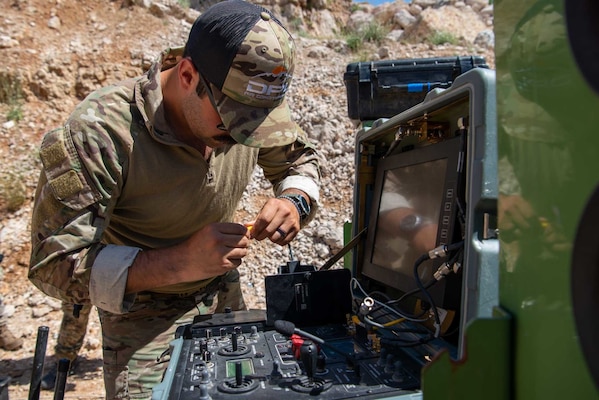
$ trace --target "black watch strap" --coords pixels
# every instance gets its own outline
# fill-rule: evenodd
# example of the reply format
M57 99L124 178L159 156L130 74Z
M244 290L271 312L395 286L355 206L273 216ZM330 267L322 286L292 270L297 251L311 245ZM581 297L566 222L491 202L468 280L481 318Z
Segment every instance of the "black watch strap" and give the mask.
M309 215L311 209L308 202L303 195L296 194L283 194L276 197L282 199L286 199L292 202L296 208L298 212L300 217L300 221L304 222Z

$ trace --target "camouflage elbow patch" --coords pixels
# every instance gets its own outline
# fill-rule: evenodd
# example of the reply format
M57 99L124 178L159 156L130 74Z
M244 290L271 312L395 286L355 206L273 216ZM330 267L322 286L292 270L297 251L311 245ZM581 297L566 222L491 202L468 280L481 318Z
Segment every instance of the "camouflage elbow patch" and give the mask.
M63 200L73 196L83 190L84 186L78 176L74 171L70 170L54 179L49 181L49 185L51 186L54 193L59 200Z
M62 200L74 195L83 189L83 184L75 172L69 169L68 171L48 181L54 193L59 200ZM63 141L59 140L46 147L42 147L40 151L40 157L46 169L50 169L61 164L68 159L68 153Z
M46 147L42 147L40 151L40 157L45 167L49 168L61 163L68 158L68 154L63 141L58 141Z
M66 128L59 128L51 131L46 134L43 139L39 154L44 167L44 172L47 178L48 184L57 200L74 209L82 209L93 203L101 198L100 194L89 184L85 180L82 165Z

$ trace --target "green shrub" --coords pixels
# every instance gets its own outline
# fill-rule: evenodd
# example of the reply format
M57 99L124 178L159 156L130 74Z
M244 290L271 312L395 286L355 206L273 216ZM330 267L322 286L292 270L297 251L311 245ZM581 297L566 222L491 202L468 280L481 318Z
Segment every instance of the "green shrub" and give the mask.
M388 28L372 20L364 29L362 34L365 41L371 42L375 43L379 45L383 42L386 36L389 32Z
M23 118L22 109L22 99L23 97L21 84L19 78L9 71L5 70L0 72L0 102L7 104L9 106L9 110L6 116L7 120L19 121Z
M348 47L351 51L356 52L362 47L363 41L362 37L357 34L353 34L346 37L346 42L348 46Z
M353 31L345 32L345 39L348 46L351 51L356 52L362 48L364 42L374 43L378 45L382 44L389 31L387 27L376 22L373 21L357 31Z
M449 32L437 31L432 34L428 39L429 42L434 45L450 44L454 45L458 44L458 40L453 34Z
M12 104L6 116L6 120L18 122L19 121L23 118L23 114L22 105L20 102L17 102Z
M6 70L0 70L0 103L11 104L18 101L22 98L22 90L21 83L19 79L13 72Z

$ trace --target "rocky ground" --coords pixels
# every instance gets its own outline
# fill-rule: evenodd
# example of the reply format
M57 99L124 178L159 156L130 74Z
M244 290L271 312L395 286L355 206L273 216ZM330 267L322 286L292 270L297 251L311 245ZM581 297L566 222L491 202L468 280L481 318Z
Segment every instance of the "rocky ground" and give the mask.
M26 276L29 252L28 226L33 195L39 171L36 150L42 134L61 123L80 98L99 86L130 76L138 75L163 48L184 43L190 24L199 12L179 7L174 1L161 3L73 0L0 0L3 12L0 18L0 53L5 63L0 69L0 152L3 165L0 171L0 251L5 256L2 265L4 275L0 288L6 305L9 327L24 340L23 348L14 352L0 351L0 375L12 377L9 392L10 399L27 399L38 327L48 325L50 332L47 363L52 361L53 347L61 318L59 302L44 295L29 283ZM474 39L485 25L490 30L489 17L477 19L476 24L460 24L460 10L472 11L462 2L455 2L455 8L447 8L443 23L455 31L459 43L434 45L423 40L408 42L391 38L380 44L365 43L359 54L349 50L343 38L315 38L306 30L295 34L299 50L299 62L289 97L294 116L322 150L325 161L323 169L322 211L316 220L302 232L292 247L295 256L303 262L320 266L343 246L342 225L351 218L355 122L347 118L347 102L343 74L348 63L379 58L412 58L482 54L493 68L493 47L474 44ZM101 368L100 326L96 315L92 312L77 374L69 378L65 399L100 399L104 397ZM250 308L265 308L263 276L276 271L276 267L289 259L289 249L256 242L240 270L245 295ZM248 220L257 212L263 199L271 193L258 172L238 213L239 221ZM390 14L388 9L363 6L370 16ZM15 81L21 85L22 98L13 98L14 89L7 82ZM53 398L52 392L41 392L41 399ZM18 113L21 119L14 122L14 113Z

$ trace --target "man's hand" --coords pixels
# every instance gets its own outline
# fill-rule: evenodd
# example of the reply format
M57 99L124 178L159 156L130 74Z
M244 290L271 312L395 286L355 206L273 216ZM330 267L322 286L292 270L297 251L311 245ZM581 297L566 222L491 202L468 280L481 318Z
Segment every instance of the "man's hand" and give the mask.
M245 226L234 223L213 223L199 230L188 239L180 244L171 247L140 252L129 270L126 293L131 293L179 283L197 281L221 275L232 269L236 268L241 264L242 258L247 255L250 241L248 230Z
M182 244L186 253L190 256L190 261L192 264L201 265L204 272L211 276L216 276L235 268L241 264L242 258L248 254L249 236L246 228L242 225L235 223L213 223L198 231ZM198 268L192 268L193 271Z
M247 225L253 225L250 234L251 238L258 240L270 239L274 243L281 245L285 245L292 241L301 229L299 212L291 201L283 198L271 198L265 204L253 222ZM309 202L309 197L304 193L297 190L292 193L303 195ZM286 194L291 194L291 192L286 192Z

